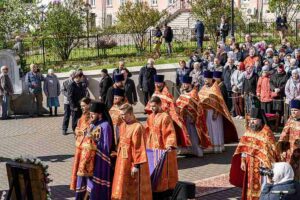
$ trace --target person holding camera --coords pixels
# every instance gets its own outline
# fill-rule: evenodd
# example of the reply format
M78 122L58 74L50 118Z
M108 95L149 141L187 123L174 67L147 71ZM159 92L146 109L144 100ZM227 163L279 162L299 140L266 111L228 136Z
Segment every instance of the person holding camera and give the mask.
M268 126L266 122L266 118L263 111L259 107L251 109L249 124L247 129L244 135L242 136L235 152L232 159L230 173L230 183L235 186L243 188L242 199L259 199L263 182L262 177L259 172L260 167L271 168L272 164L277 161L277 153L275 143L275 138L271 130Z
M263 188L262 192L261 193L260 200L299 200L300 198L300 184L294 180L294 173L292 168L291 165L285 162L277 162L279 163L274 163L272 170L268 169L272 176L266 174L267 178L267 183Z

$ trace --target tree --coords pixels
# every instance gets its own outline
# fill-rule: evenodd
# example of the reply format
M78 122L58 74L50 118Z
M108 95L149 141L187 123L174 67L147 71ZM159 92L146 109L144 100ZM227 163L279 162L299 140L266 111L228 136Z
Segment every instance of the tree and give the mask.
M154 26L159 20L163 15L156 9L152 8L145 2L139 2L135 3L127 2L121 6L117 14L117 23L116 28L122 32L128 33L132 35L133 39L134 39L135 45L138 51L141 52L145 51L147 44L146 37L147 29Z
M278 12L281 16L285 13L287 14L287 18L289 18L291 23L291 20L295 18L295 17L300 11L300 0L269 0L269 8L271 12Z
M220 23L220 19L222 15L230 14L231 12L231 0L195 0L191 2L192 11L192 15L196 18L202 20L205 26L206 30L215 43L217 42L216 32L217 28L217 27ZM243 21L241 12L239 10L235 9L235 27L244 27L244 21Z
M0 8L0 36L1 40L5 43L14 35L12 34L23 32L28 32L33 25L37 23L38 23L38 9L36 5L37 4L26 4L21 0L4 0L6 1L1 1Z
M43 35L51 40L51 46L54 52L57 53L60 58L64 61L68 60L71 53L74 48L78 45L80 41L79 37L83 31L84 21L83 6L81 1L73 0L66 0L62 2L57 1L53 3L49 4L48 10L46 14L46 18L43 24L42 29Z

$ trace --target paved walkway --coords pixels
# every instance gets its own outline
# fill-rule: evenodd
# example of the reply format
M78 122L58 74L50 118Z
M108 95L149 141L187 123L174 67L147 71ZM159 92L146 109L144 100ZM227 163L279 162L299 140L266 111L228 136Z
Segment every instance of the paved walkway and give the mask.
M49 170L51 177L54 181L50 184L53 199L73 199L74 193L69 190L70 175L74 151L74 136L72 135L63 136L61 133L61 125L62 117L55 117L51 118L47 117L41 118L27 118L14 120L0 121L0 200L2 192L8 189L7 177L5 165L5 162L12 158L22 155L31 155L39 158L47 164L49 165ZM226 152L222 154L213 154L207 155L203 158L185 157L178 157L179 173L179 178L183 181L191 181L196 182L200 180L224 174L229 172L231 156L235 150L235 145L226 146ZM240 194L240 190L236 188L230 189L198 198L201 199L236 199Z

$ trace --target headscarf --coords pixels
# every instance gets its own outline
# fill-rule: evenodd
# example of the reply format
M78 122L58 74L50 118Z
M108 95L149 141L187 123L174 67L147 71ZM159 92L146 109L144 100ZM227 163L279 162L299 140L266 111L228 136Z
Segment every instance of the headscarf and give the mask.
M254 67L250 67L246 68L246 69L245 73L244 71L246 79L250 79L253 75L254 71Z
M272 179L274 183L274 185L280 184L285 182L294 180L294 173L292 168L290 164L286 162L277 162L279 163L274 163L273 167L273 171L274 175Z

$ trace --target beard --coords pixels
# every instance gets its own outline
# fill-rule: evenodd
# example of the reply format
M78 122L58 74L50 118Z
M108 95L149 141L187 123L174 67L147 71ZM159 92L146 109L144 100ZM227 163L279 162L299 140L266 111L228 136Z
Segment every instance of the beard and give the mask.
M94 124L98 121L99 121L99 117L94 117L92 118L91 119L91 123Z
M262 124L250 124L250 126L249 126L252 131L260 131L262 127Z
M158 91L161 92L162 92L164 86L156 86Z

